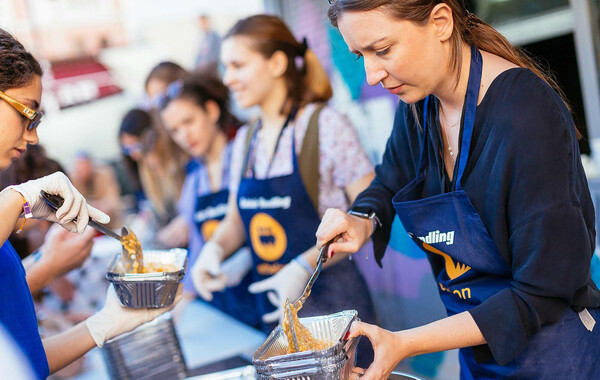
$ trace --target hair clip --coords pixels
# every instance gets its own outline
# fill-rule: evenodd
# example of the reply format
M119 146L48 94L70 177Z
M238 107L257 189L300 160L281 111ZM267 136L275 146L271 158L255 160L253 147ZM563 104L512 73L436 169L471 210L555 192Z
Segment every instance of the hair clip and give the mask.
M305 36L302 40L298 49L297 56L302 57L304 57L308 48L306 37Z
M481 20L473 13L469 11L467 11L467 13L466 26L468 30L471 30L476 26L481 23Z

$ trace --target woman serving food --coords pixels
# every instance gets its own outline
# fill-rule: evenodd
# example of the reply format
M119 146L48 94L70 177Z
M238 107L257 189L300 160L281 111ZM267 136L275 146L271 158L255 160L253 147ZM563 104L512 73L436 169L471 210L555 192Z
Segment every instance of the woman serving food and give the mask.
M600 292L590 278L590 263L595 245L594 211L580 157L577 132L570 112L556 84L529 58L488 25L466 10L458 0L335 0L329 10L330 21L337 26L352 52L363 57L368 84L381 85L400 98L393 129L381 164L371 185L357 197L351 209L353 215L332 208L325 213L317 233L319 247L341 233L342 237L328 249L335 252L355 252L372 236L377 257L380 261L396 214L430 261L448 317L414 329L392 332L362 322L353 325L350 336L365 335L373 342L376 358L362 379L384 379L404 357L458 348L462 378L571 378L599 378L600 331L596 323L600 317Z

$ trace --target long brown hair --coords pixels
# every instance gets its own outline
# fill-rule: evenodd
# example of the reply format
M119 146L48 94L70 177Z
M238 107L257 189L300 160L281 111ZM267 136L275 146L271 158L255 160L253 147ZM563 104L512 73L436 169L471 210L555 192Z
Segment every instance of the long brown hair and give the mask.
M286 54L288 62L287 68L284 74L288 95L288 101L284 106L283 112L288 112L292 106L301 106L314 102L326 102L332 97L333 91L327 74L312 50L308 49L305 40L301 42L297 40L283 21L276 16L268 15L256 15L238 21L226 35L225 39L234 36L246 36L252 40L253 48L266 58L270 58L277 50ZM298 57L302 62L299 68L296 62Z
M529 69L556 91L562 99L569 110L571 109L564 93L551 74L546 71L535 59L522 49L513 45L502 35L492 27L468 11L462 0L334 0L328 11L328 16L332 24L336 27L339 19L344 12L355 11L368 11L381 7L389 14L398 19L412 21L419 24L426 23L432 11L437 4L446 3L452 10L454 25L453 33L450 39L451 49L451 58L449 62L452 71L456 73L456 84L460 78L460 68L462 64L462 47L464 43L474 46L481 50L501 57L520 67Z

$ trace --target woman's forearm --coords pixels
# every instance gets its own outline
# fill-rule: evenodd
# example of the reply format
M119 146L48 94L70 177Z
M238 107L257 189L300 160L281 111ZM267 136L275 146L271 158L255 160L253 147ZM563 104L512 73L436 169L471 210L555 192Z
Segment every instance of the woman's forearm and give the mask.
M17 192L9 189L0 195L0 214L2 221L0 224L0 244L3 244L8 238L13 230L14 230L16 221L23 211L23 203L21 195Z
M32 295L35 295L45 287L56 277L54 272L51 269L49 265L41 264L38 262L33 264L26 269L26 280L30 291Z
M470 313L466 312L465 312L433 322L426 325L407 330L397 332L400 341L406 349L407 357L435 352L480 345L486 343L485 339Z
M95 342L90 334L85 322L82 322L77 325L61 333L43 340L44 348L48 362L50 373L54 373L77 359L96 346Z

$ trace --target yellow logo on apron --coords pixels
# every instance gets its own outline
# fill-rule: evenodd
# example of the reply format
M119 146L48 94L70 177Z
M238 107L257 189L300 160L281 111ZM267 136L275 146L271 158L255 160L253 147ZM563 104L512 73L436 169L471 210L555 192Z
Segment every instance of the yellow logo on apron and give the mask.
M220 222L219 220L213 220L215 219L211 220L208 220L203 223L202 222L201 233L202 237L205 242L209 240L210 239L217 228Z
M437 249L426 243L422 243L423 247L427 250L432 253L440 256L444 258L446 272L449 278L452 280L459 277L470 270L472 268L466 265L459 262L455 263L453 259L447 254Z
M283 255L287 247L287 237L284 229L276 220L266 213L258 213L252 217L249 226L249 233L253 250L255 251L258 257L265 261L273 262L279 260Z

